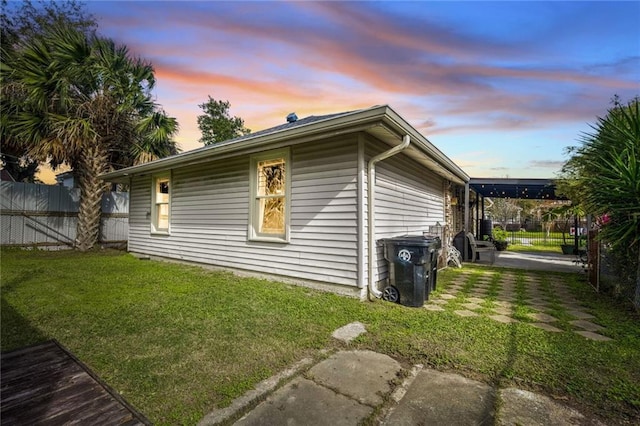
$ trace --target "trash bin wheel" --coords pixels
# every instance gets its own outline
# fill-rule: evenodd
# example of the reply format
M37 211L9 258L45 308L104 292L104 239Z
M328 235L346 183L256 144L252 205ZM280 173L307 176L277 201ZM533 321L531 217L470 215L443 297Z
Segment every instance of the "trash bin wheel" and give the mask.
M387 286L383 291L382 295L382 299L389 302L398 303L399 301L399 293L397 289L395 287L391 286Z

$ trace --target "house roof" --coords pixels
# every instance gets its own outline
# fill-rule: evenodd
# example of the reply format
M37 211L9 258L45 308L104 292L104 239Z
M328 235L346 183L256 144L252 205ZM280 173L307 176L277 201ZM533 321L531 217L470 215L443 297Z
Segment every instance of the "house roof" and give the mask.
M314 141L322 138L361 131L366 132L391 146L400 144L403 136L408 134L411 138L411 146L404 152L415 160L427 166L443 177L458 183L464 183L469 180L469 176L391 108L387 104L364 109L319 116L311 116L212 145L196 149L147 163L122 169L101 175L102 179L109 181L125 181L131 176L162 171L178 167L206 162L248 152L255 152L273 147Z

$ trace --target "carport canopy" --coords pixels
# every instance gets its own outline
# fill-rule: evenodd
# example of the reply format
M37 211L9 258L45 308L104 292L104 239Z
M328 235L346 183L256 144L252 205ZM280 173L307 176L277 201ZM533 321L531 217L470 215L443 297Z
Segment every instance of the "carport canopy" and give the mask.
M469 182L469 187L475 192L483 197L490 198L534 199L547 200L566 200L567 198L556 193L556 187L554 181L551 179L533 178L529 179L509 178L471 178Z
M465 233L470 230L470 190L473 190L478 195L482 196L482 213L484 216L484 198L497 198L553 200L567 200L567 198L556 193L556 187L553 179L535 178L471 178L465 186L464 230ZM468 253L464 249L463 258L465 261ZM476 204L476 210L478 210L478 204Z

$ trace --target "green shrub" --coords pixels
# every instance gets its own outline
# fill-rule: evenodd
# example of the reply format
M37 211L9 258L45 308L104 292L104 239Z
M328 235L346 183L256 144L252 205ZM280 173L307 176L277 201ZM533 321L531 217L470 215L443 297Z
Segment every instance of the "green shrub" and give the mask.
M493 235L493 239L496 241L507 241L508 234L507 231L499 228L494 228L492 233Z

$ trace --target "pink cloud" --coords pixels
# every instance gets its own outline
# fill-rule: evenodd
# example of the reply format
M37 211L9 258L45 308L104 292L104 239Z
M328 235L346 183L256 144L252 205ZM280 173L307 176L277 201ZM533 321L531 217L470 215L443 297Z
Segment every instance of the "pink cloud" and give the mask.
M258 130L282 123L287 113L295 111L301 116L328 113L389 103L426 134L467 133L536 128L570 122L584 122L594 118L614 93L637 91L638 82L626 73L611 72L620 66L571 68L562 62L541 60L540 50L533 53L507 39L498 42L487 37L477 37L461 28L412 17L401 20L383 13L367 3L324 3L320 2L266 3L138 3L128 4L130 15L109 19L109 24L136 53L151 59L156 68L159 91L171 101L165 108L179 118L185 146L199 136L195 122L199 110L196 106L210 96L231 101L233 114L243 117L248 127ZM140 36L148 27L150 36ZM157 23L171 21L166 28Z

